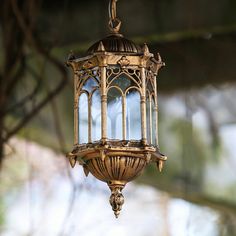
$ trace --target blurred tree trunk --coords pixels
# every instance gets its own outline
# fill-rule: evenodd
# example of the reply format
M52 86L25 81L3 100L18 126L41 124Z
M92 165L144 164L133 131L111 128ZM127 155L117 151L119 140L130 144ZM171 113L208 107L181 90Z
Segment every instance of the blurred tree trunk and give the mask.
M0 47L2 54L2 63L0 63L0 132L0 166L2 166L2 162L4 158L4 146L12 136L16 134L37 115L39 111L43 108L53 99L57 96L67 83L67 74L63 64L50 54L50 50L46 50L44 45L38 37L37 27L36 27L38 12L39 14L41 5L39 0L26 0L22 1L12 0L6 0L2 2L0 10L0 23L2 39ZM61 76L59 76L60 79L55 86L53 90L49 91L46 95L39 94L38 90L39 86L44 92L47 89L41 86L41 77L36 75L37 79L32 76L32 80L37 81L34 85L30 85L32 88L28 95L22 92L20 97L15 95L18 90L20 85L26 84L26 73L29 68L27 66L27 60L30 61L32 55L44 60L51 64L58 71ZM9 117L13 117L17 120L11 126L6 122ZM22 114L16 117L14 116L17 109ZM30 102L32 106L28 106Z

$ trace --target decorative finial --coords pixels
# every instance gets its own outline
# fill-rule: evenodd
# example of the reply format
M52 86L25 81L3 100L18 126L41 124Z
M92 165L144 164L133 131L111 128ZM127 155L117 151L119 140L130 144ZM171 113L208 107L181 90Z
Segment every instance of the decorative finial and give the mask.
M69 160L69 162L72 168L74 168L76 164L77 159L76 158L72 153L69 153L67 156L67 157Z
M160 53L157 53L157 60L158 62L162 62L162 57L161 59Z
M83 166L84 173L87 178L89 174L90 173L85 163Z
M156 55L156 59L157 61L162 67L166 65L165 64L162 60L161 55L160 57L160 53L157 53Z
M76 58L73 50L71 50L69 55L68 56L68 61L74 60Z
M118 218L122 209L122 207L124 203L124 197L121 191L122 191L122 187L117 187L117 186L115 187L110 187L112 192L111 196L110 197L110 203L112 207L112 209L114 212L116 218Z
M164 165L164 161L160 160L157 162L157 166L160 172L162 172Z
M102 41L101 42L100 40L99 45L97 49L98 52L104 52L105 50L105 49L104 45Z
M146 55L150 54L149 48L148 47L146 43L145 43L142 48L143 53Z

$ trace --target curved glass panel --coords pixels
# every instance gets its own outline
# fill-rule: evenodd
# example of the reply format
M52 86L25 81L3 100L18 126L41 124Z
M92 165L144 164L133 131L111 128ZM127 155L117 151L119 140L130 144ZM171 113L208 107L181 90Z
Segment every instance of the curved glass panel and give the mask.
M108 138L111 139L118 139L122 140L122 96L121 92L117 89L115 88L111 88L108 93L107 102L108 125L107 126L108 134Z
M150 95L148 91L146 93L147 98L146 101L146 120L147 124L146 122L147 130L147 141L150 145L151 141L151 131L150 133L151 129L150 114Z
M99 90L97 90L93 93L92 98L92 100L91 105L92 103L91 109L92 127L92 141L97 141L101 139L101 98Z
M156 112L155 107L154 97L152 96L151 104L152 108L152 144L155 145L157 144L156 138L157 128L157 119L155 118L157 118L156 114L157 116Z
M97 89L98 85L96 81L93 77L91 77L87 79L82 88L82 90L85 90L89 92L90 94L96 87Z
M130 140L140 140L141 138L141 116L140 99L140 95L138 91L134 89L131 89L127 92L126 97L126 127L127 139Z
M78 116L78 132L79 132L78 136L79 140L78 138L80 144L89 142L88 141L88 98L86 94L84 93L80 95L79 99Z

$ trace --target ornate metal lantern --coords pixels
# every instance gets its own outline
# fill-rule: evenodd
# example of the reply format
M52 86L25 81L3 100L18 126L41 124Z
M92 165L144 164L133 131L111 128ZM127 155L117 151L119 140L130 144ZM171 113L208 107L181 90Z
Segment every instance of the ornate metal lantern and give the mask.
M82 165L86 176L90 173L98 179L107 183L111 191L110 203L117 218L120 213L124 200L122 190L128 182L136 178L143 170L148 163L152 162L156 163L161 172L163 164L167 157L159 152L158 141L158 116L157 93L157 84L156 77L160 68L164 66L159 53L155 56L150 53L146 43L142 48L124 37L119 32L121 22L116 16L116 4L117 0L110 0L109 13L110 17L109 26L111 33L109 36L97 42L88 49L88 56L80 58L74 55L70 55L67 64L72 67L74 74L74 147L72 152L67 155L73 168L77 162Z

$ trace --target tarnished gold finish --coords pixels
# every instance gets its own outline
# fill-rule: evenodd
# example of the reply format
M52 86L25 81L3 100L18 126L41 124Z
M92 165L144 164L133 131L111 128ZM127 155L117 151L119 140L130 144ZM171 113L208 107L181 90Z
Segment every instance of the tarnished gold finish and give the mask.
M162 170L167 157L160 153L158 143L158 116L157 93L157 86L156 77L160 68L165 66L159 54L155 56L150 52L146 44L141 47L119 34L120 22L116 15L116 4L117 0L110 0L109 11L110 20L109 24L112 34L91 46L88 51L88 56L81 58L71 54L66 64L74 70L74 120L74 148L67 156L73 168L77 162L82 165L86 177L90 173L98 179L107 183L111 191L110 203L114 212L118 218L124 202L122 191L126 184L136 178L144 169L149 162L155 162L160 172ZM130 108L128 102L128 97L132 92L136 94L139 104L140 120L134 122L139 122L140 131L140 137L134 140L129 137L128 109ZM111 119L109 111L109 102L114 101L109 99L119 100L121 104L120 129L121 134L120 139L114 139L109 129L112 129ZM111 92L112 88L119 96L113 98ZM93 103L99 104L94 111ZM86 102L81 106L80 100Z

